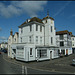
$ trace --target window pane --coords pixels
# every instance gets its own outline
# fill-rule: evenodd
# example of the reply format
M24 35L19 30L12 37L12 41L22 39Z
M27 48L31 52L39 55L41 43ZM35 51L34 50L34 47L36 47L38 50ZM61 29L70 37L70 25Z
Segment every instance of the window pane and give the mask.
M63 40L63 35L60 35L60 40Z
M38 43L38 36L36 36L36 43Z
M30 25L30 31L32 31L32 25Z
M53 44L53 37L51 37L51 44Z
M32 55L32 48L30 48L30 55Z
M31 36L29 36L29 41L31 44Z
M22 41L22 36L21 38L21 43Z
M40 32L42 32L42 26L40 24Z
M60 42L60 46L64 46L64 42Z
M36 25L36 31L38 31L38 25Z
M47 57L47 50L37 50L37 56L40 58Z
M21 33L23 33L23 28L21 28Z
M51 27L51 33L52 31L52 25Z
M42 43L42 37L40 37L40 43Z

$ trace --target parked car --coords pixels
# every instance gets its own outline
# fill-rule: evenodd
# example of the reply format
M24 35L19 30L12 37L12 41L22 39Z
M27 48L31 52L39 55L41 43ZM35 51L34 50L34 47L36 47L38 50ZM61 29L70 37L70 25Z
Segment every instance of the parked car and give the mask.
M75 65L75 59L72 60L72 65Z
M7 50L3 49L5 50L2 50L2 52L7 53Z
M1 51L0 53L1 55Z

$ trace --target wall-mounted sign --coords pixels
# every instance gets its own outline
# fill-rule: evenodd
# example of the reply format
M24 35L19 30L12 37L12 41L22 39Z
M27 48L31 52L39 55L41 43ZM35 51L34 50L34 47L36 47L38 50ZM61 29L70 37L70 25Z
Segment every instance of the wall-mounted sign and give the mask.
M24 46L17 46L17 49L21 49L20 50L24 49Z

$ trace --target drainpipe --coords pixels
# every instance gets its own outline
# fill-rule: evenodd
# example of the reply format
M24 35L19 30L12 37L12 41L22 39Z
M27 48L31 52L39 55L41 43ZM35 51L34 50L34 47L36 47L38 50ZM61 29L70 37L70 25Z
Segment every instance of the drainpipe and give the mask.
M44 26L44 47L45 45L45 24Z

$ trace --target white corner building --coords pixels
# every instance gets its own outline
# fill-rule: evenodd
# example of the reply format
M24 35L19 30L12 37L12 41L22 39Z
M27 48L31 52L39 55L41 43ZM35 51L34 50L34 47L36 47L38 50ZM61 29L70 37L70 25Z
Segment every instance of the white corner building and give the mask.
M54 23L54 19L48 15L44 18L42 19L36 18L38 17L34 17L30 19L29 19L21 25L19 27L19 43L16 43L12 44L12 52L14 48L16 52L16 59L18 60L27 61L25 62L31 61L35 61L35 60L37 61L48 60L60 57L58 55L58 48L56 44L56 37L55 33L56 35Z

